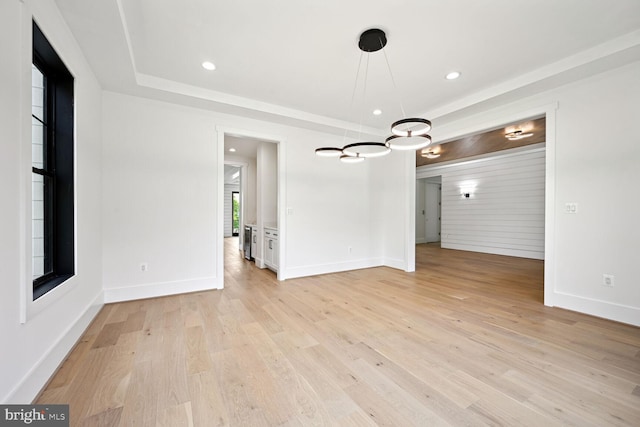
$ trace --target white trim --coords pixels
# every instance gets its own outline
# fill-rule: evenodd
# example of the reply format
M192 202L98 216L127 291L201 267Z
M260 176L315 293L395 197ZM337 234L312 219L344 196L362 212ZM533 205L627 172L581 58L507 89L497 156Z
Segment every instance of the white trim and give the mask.
M554 306L555 302L555 293L557 280L556 261L556 164L556 112L558 108L558 103L547 106L545 113L546 117L545 171L545 241L544 264L544 304L548 306Z
M261 257L254 256L254 263L257 268L262 269L263 269L267 268L266 265Z
M43 352L42 356L19 382L9 394L2 399L2 403L21 403L32 402L44 387L73 348L98 313L104 305L102 291L90 303L70 326L66 330L61 333L59 337L49 349Z
M224 141L225 135L255 139L266 142L275 143L277 147L277 166L278 172L277 203L277 210L279 238L278 246L279 250L279 265L277 273L278 280L284 280L288 277L286 267L286 210L285 206L286 182L286 138L279 135L258 132L251 130L221 126L216 126L219 159L217 163L219 171L218 178L218 213L219 217L218 226L218 236L223 236L224 232ZM224 273L224 239L219 239L216 271L219 277L220 289L223 289ZM258 215L256 224L260 233L264 230L262 215ZM262 259L255 257L255 265L261 268L266 268ZM258 212L261 207L257 206Z
M198 99L202 99L219 103L284 117L343 130L374 136L381 136L385 135L383 130L369 127L341 120L284 107L279 105L208 89L142 73L134 70L136 82L139 86L182 95Z
M21 9L21 45L22 49L21 62L22 73L21 78L20 109L24 112L20 129L21 144L20 153L20 204L19 208L20 222L20 260L19 264L20 272L20 283L19 322L24 324L44 311L51 307L65 295L78 286L78 276L80 268L78 261L78 189L77 155L77 110L74 108L74 134L73 143L74 159L73 163L74 179L74 255L74 275L46 293L34 301L33 297L32 250L32 210L31 159L32 155L31 98L32 34L32 20L39 21L31 12L22 5ZM57 49L55 40L47 38L74 77L73 68L69 66L70 61L64 61L64 49ZM74 79L74 89L77 93L77 79ZM40 24L41 29L46 33L46 26Z
M20 288L19 315L19 323L26 324L28 316L28 303L32 298L32 291L33 287L32 276L32 221L31 152L32 148L31 141L32 135L31 114L22 114L22 120L19 127L20 149L19 163L20 167L19 182L19 201L18 212L20 224L19 235L20 239L19 246L19 284ZM20 95L19 112L26 112L27 100L31 100L31 79L27 84L27 74L25 70L26 52L29 52L29 68L31 68L32 58L32 26L25 25L25 13L29 14L25 9L26 5L20 4L20 18L21 26L20 33L21 59L23 72L20 73Z
M286 253L286 239L285 239L287 227L287 205L285 195L287 194L286 189L286 149L287 145L285 139L281 138L277 146L278 164L277 210L278 222L278 265L277 276L278 280L282 281L286 279L287 266Z
M238 236L239 246L238 250L243 250L244 238L245 214L245 206L246 202L245 199L247 192L247 176L249 164L245 162L230 160L225 160L223 159L224 165L228 165L235 166L240 168L240 187L241 202L239 231ZM223 181L223 191L225 184ZM223 217L224 215L224 206L223 208ZM224 234L224 228L223 230L223 236ZM224 153L224 147L223 150ZM224 182L224 176L223 179Z
M482 246L467 244L462 245L458 244L446 244L441 243L441 248L484 253L517 257L540 260L544 260L544 258L539 251L531 251L515 249L511 249L491 247Z
M501 159L538 152L545 152L545 142L542 143L529 145L475 156L459 160L455 160L429 165L418 166L416 175L417 179L423 179L441 175L441 170L462 165L469 165L497 159Z
M600 300L556 291L554 295L555 306L566 309L598 317L625 323L640 327L640 308Z
M216 202L217 222L215 226L216 251L215 268L217 280L217 289L224 289L224 137L225 133L216 126L216 141L217 147L216 151L217 161L217 177Z
M116 2L124 34L128 52L131 62L133 70L132 71L136 77L138 73L132 46L131 37L128 28L129 28L126 19L123 6L122 5L122 0L116 0Z
M104 303L110 303L151 298L188 293L193 292L221 289L219 282L215 276L199 278L194 279L164 282L149 283L135 286L123 286L115 288L108 288L104 289Z
M310 276L335 273L376 267L387 266L387 264L378 258L373 258L371 259L366 259L327 264L308 265L306 266L294 267L289 270L287 278L309 277ZM404 269L404 260L393 260L393 268Z
M556 184L555 180L556 160L556 111L558 107L558 101L522 110L515 110L511 104L456 121L452 130L444 132L437 137L437 141L449 141L462 136L500 127L505 124L535 117L546 116L545 155L545 245L544 268L544 304L548 306L554 306L556 302L556 261L555 257L556 235ZM508 154L504 152L472 159L468 163L484 161L499 156L519 155L524 152L530 152L543 149L535 145L533 149L526 148L509 150ZM445 164L418 168L416 175L418 179L436 175L438 170L449 166Z
M436 118L460 111L477 104L527 87L536 83L544 81L571 71L576 72L581 68L600 60L618 55L628 49L634 48L640 44L640 29L584 50L555 62L530 71L511 79L471 94L465 97L433 109L419 116ZM578 80L582 77L576 76L574 80ZM547 86L546 91L552 88Z
M406 153L405 160L405 167L406 171L405 178L405 206L409 206L405 211L405 263L403 267L405 272L415 272L415 247L416 243L415 239L416 221L415 213L416 207L416 179L415 152L412 150Z
M412 272L416 270L407 270L408 263L407 259L388 258L384 257L382 265L388 267L405 271L406 272ZM413 247L414 261L415 259L415 243Z

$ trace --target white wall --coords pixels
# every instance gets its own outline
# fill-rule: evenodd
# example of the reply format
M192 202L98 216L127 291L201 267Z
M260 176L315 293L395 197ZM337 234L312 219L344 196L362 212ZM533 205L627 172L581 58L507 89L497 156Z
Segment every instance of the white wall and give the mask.
M640 137L634 131L640 106L640 62L636 62L503 107L480 112L455 121L439 120L438 131L440 136L462 134L498 123L502 119L504 123L522 115L546 109L545 105L557 103L558 108L553 118L548 117L547 138L547 165L553 165L547 171L546 225L552 241L546 241L545 280L545 303L624 322L640 325L640 265L638 261L640 254L640 201L634 195L634 189L640 178ZM604 273L615 275L615 287L602 286ZM568 214L563 211L567 202L578 203L578 214Z
M269 142L262 142L258 148L257 158L258 194L259 204L263 225L277 225L277 179L278 173L277 144Z
M335 136L125 95L103 92L104 121L103 186L105 212L103 224L104 244L103 256L105 299L111 301L217 287L223 282L216 272L217 245L223 234L217 235L218 216L216 210L218 171L222 164L216 153L223 155L215 131L242 135L244 130L251 137L281 142L286 148L283 160L286 185L279 196L283 205L292 209L280 225L284 267L283 278L345 270L380 264L379 245L369 244L376 238L370 227L369 168L365 165L345 165L334 159L317 158L313 151ZM148 272L140 271L140 263L148 263Z
M5 0L0 3L0 55L2 62L0 69L0 140L2 148L0 158L0 196L4 207L0 211L0 257L2 277L2 296L0 300L0 341L4 345L0 355L0 402L29 403L50 377L102 305L101 258L101 221L102 215L100 194L101 180L100 148L101 144L101 89L55 6L54 1L33 1ZM40 27L75 78L75 102L76 262L76 275L33 303L31 295L31 85L31 27L32 13Z
M372 162L367 161L359 164L344 164L334 158L320 158L313 153L316 147L342 144L341 137L309 133L289 139L286 154L286 193L282 204L290 210L286 217L286 277L295 277L381 265L382 256L379 233L374 229L370 178ZM281 232L279 244L283 245Z
M105 92L103 97L104 129L103 166L103 200L104 210L103 233L103 278L106 302L205 289L217 288L216 268L216 209L218 160L217 156L215 123L212 114L205 111L138 98ZM140 271L143 263L147 265L147 271Z
M451 164L418 167L417 176L422 177L442 175L442 202L441 247L445 248L489 253L539 259L544 259L545 148L536 146L532 148L509 150L474 160L464 160ZM461 190L468 187L471 191L470 198L461 196Z
M370 209L373 223L372 234L372 241L377 245L376 249L383 257L382 261L384 265L408 271L413 271L415 267L415 212L416 208L415 197L416 186L415 171L415 151L394 151L388 155L380 158L368 159L371 163L370 180L371 184L369 189L371 202Z

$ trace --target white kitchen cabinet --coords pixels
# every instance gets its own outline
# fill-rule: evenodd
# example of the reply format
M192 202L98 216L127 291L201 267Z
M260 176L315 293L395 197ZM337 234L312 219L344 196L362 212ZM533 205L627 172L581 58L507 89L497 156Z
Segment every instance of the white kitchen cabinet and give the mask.
M264 264L270 269L277 272L278 268L279 261L278 240L278 230L274 228L264 228Z
M255 226L252 226L251 235L251 243L250 241L252 260L253 258L254 260L257 255L257 226L253 225Z

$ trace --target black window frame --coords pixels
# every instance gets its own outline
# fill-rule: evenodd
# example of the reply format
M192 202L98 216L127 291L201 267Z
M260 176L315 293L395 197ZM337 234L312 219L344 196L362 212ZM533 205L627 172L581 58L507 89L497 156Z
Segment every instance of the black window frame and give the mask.
M33 301L42 296L75 274L74 151L74 78L34 20L32 30L32 48L33 52L32 63L43 74L45 91L43 121L46 125L44 135L44 165L42 169L32 167L32 173L42 175L45 182L44 189L44 242L45 274L33 280Z

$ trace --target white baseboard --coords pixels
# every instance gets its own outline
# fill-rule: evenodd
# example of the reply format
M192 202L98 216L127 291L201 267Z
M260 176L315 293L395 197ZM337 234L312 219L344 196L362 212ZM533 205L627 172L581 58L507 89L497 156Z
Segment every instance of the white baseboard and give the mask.
M71 325L61 334L59 338L42 356L32 368L3 401L3 403L27 404L35 399L64 360L93 320L103 306L104 302L103 294L101 291Z
M640 308L583 297L555 291L553 294L553 303L548 305L566 309L594 316L629 324L636 326L640 326Z
M428 243L426 238L422 237L423 238L416 238L415 240L415 244L421 244Z
M441 248L484 253L499 255L503 255L523 258L543 260L544 258L544 251L529 251L513 249L493 247L478 246L474 245L460 244L449 243L442 241L441 244Z
M312 265L292 268L287 268L286 272L282 272L282 280L292 278L296 278L347 271L383 266L382 259L375 259L368 259L352 261L348 261L337 263Z
M383 265L386 266L397 269L401 270L406 271L407 265L406 267L407 262L406 260L400 259L395 259L385 258L383 261Z
M114 288L104 288L104 302L109 303L142 299L166 296L194 292L218 289L222 289L222 285L216 277L201 278L179 281L150 283L139 285L129 286L125 286Z
M262 269L266 268L266 265L264 263L262 258L254 257L254 263L258 268Z

